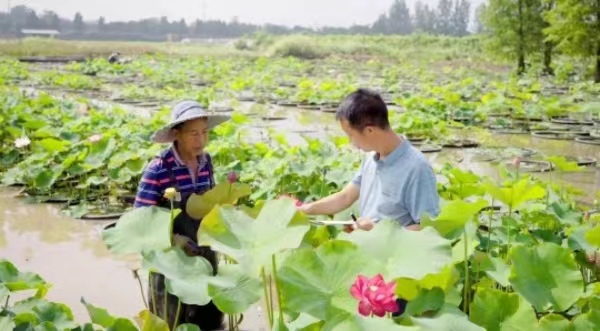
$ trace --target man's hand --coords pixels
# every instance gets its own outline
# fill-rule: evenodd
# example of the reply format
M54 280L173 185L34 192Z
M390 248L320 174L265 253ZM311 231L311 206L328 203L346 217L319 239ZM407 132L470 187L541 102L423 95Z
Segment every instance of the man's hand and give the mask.
M350 233L357 229L368 231L372 230L375 224L375 222L371 219L365 217L361 217L357 219L357 220L354 224L345 226L344 230L345 232Z

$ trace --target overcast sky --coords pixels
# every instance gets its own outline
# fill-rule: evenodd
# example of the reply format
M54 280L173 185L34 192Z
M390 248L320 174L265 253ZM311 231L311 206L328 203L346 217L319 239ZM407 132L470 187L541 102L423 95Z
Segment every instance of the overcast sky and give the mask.
M389 8L393 0L0 0L0 7L4 11L9 5L14 6L23 4L40 11L47 9L53 10L61 16L72 17L79 10L86 20L93 19L103 16L109 21L138 19L142 18L166 16L171 20L177 20L184 18L188 22L198 19L202 19L205 13L207 19L217 19L229 21L236 16L240 22L257 23L271 23L291 26L295 25L312 26L348 26L354 24L363 24L372 23L378 16ZM481 3L486 0L471 0L471 10ZM415 0L407 0L409 7L413 11ZM437 4L438 0L422 0L423 3Z

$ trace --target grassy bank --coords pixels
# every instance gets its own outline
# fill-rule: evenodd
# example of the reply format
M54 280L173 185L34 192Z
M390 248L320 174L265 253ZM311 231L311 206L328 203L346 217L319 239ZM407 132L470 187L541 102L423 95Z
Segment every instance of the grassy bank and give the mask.
M456 38L421 35L403 36L317 36L299 35L279 36L255 34L230 43L195 43L191 44L171 43L104 41L74 41L33 38L10 40L0 40L0 54L7 56L106 56L115 51L128 55L155 54L190 55L261 55L281 57L290 56L305 59L313 59L330 57L379 58L394 60L405 58L415 58L441 60L453 60L463 58L483 58L479 37ZM469 55L465 56L464 49L470 49Z
M250 53L246 51L240 51L227 44L220 44L200 43L196 44L139 42L107 41L80 41L38 38L26 38L22 39L0 40L0 54L6 56L79 56L102 57L107 56L116 51L124 55L129 56L161 54L188 55L212 55L235 54L243 55Z

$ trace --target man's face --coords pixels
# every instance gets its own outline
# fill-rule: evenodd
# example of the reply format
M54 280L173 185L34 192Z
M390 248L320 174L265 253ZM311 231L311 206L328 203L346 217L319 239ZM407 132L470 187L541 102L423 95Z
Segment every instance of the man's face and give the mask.
M371 132L366 128L362 130L362 132L351 127L350 124L347 120L342 119L340 122L341 127L348 137L352 145L357 148L366 152L369 152L373 150L371 140Z
M198 119L187 122L184 125L180 130L176 132L176 138L178 142L178 146L187 152L196 155L200 155L208 142L208 137L209 133L207 120L203 118L204 119Z

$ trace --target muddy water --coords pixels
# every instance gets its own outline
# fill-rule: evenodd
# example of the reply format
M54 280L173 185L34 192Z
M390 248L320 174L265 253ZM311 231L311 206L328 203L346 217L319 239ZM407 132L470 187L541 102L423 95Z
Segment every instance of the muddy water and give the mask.
M451 134L456 137L475 140L481 144L480 148L443 148L441 152L427 153L427 157L435 167L440 167L447 163L465 170L471 170L477 174L498 178L499 174L498 163L509 164L513 158L506 156L494 162L477 161L482 149L489 150L497 149L499 153L512 148L525 148L536 152L528 159L539 160L552 156L560 156L578 158L591 158L597 160L597 165L583 167L581 171L560 174L556 171L541 173L531 173L536 177L546 180L559 181L582 190L584 194L575 198L585 204L592 204L595 199L600 199L597 195L600 191L600 146L580 143L575 141L555 140L534 137L528 134L495 134L478 130L452 130ZM325 138L329 135L344 135L335 120L334 114L308 110L289 108L275 107L267 113L273 117L285 117L285 119L270 121L261 120L259 115L253 119L253 123L248 126L256 132L258 137L264 128L271 127L286 133L288 140L292 144L303 144L302 136L313 138Z
M67 304L73 311L75 319L80 322L88 322L89 318L84 307L80 302L82 296L88 302L107 309L112 315L132 318L145 308L138 283L131 270L139 264L135 258L116 258L111 256L101 240L100 231L108 223L76 220L61 214L56 205L47 204L26 204L21 198L15 198L16 189L1 188L0 195L0 259L7 259L16 265L18 269L37 273L48 282L53 284L47 296L49 300ZM244 317L243 329L255 331L267 330L262 310L254 306ZM140 272L144 293L147 293L147 274Z

